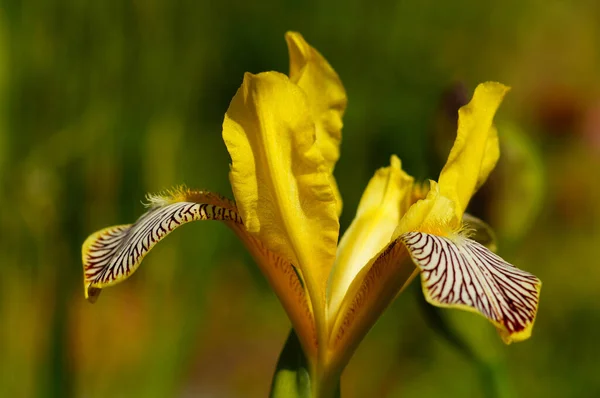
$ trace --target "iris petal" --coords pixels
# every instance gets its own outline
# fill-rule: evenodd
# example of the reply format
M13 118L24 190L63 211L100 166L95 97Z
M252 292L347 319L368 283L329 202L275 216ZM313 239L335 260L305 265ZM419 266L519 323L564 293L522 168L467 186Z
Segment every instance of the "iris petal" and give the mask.
M331 331L329 344L334 360L344 364L349 360L357 346L373 325L402 289L409 284L416 274L416 269L411 261L407 251L400 239L392 241L362 268L349 287L343 300Z
M440 186L434 181L430 181L428 193L424 199L420 199L409 207L408 211L403 216L393 234L393 239L396 239L404 233L412 231L419 231L437 234L438 235L446 235L452 232L460 230L461 222L457 215L456 204L446 197L440 194Z
M486 179L498 160L499 154L499 149L497 132L492 123L495 114L509 88L499 83L489 82L478 85L469 104L459 109L459 116L457 137L445 165L440 174L439 183L441 194L456 203L456 215L460 219L468 204L472 195Z
M242 85L232 100L223 124L223 137L232 160L230 178L238 209L249 233L261 241L266 247L299 267L313 301L313 308L324 311L326 282L335 258L339 228L336 200L329 180L329 170L315 142L315 126L310 113L306 94L285 75L273 71L256 75L246 74ZM325 319L324 312L317 317Z
M339 215L342 208L342 202L335 179L332 174L335 165L340 155L341 130L343 125L342 118L346 108L347 102L346 92L338 75L324 57L315 49L309 45L298 32L287 32L286 37L289 52L290 66L289 76L291 81L299 86L307 95L310 111L315 122L316 138L316 145L320 150L330 174L331 183L336 197Z
M449 238L418 232L410 232L400 236L413 260L420 270L423 290L427 301L435 306L457 308L479 313L496 325L503 340L507 343L527 339L530 335L537 312L541 282L533 275L516 268L478 243L459 235Z
M179 189L164 195L149 196L151 208L133 224L105 228L89 236L82 246L85 296L92 302L96 300L102 288L114 285L125 280L137 270L143 259L156 244L181 225L192 221L203 220L221 220L238 235L251 253L282 303L307 352L313 352L316 348L316 336L311 307L298 272L290 262L270 251L259 241L247 232L235 205L230 201L215 194L205 192Z
M193 193L186 193L178 190L174 195L162 196L157 195L149 197L151 204L150 210L139 218L134 224L114 226L103 229L89 236L83 244L82 253L84 268L84 279L86 299L90 288L98 289L116 284L126 279L137 270L142 260L155 245L178 227L186 223L197 220L219 220L234 224L242 222L233 204L215 195L203 192Z
M355 219L343 236L338 247L336 260L329 281L329 308L331 315L336 313L348 288L362 268L387 245L402 215L408 205L407 201L410 197L413 179L402 170L400 161L396 156L392 156L389 167L379 169L371 179L360 201Z

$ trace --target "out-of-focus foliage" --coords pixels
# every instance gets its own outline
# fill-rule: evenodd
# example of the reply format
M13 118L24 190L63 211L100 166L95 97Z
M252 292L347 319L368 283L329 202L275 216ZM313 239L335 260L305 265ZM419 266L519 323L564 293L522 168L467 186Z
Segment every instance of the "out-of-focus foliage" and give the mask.
M384 165L392 152L400 155L407 170L419 178L436 177L444 137L452 137L456 104L443 95L461 82L469 93L479 81L498 80L513 87L498 116L503 153L497 170L472 203L470 211L496 228L500 253L505 259L539 276L544 283L540 311L532 340L505 348L485 320L453 311L446 320L481 359L502 376L501 394L508 396L595 396L600 394L600 343L600 302L597 246L600 242L600 4L594 1L566 2L533 0L496 2L346 1L223 2L4 0L0 5L0 249L0 396L164 397L169 396L266 396L277 358L290 328L284 313L239 241L220 224L194 223L169 238L146 259L141 271L117 288L107 290L94 306L83 301L80 246L88 233L111 224L130 222L142 213L143 195L182 183L231 195L227 178L228 157L219 132L223 115L245 71L288 70L284 31L298 30L334 65L348 91L349 103L336 175L344 201L342 229L349 225L362 191L376 167ZM364 341L341 380L344 397L383 396L395 397L482 396L477 368L427 325L416 296L409 289L388 311Z

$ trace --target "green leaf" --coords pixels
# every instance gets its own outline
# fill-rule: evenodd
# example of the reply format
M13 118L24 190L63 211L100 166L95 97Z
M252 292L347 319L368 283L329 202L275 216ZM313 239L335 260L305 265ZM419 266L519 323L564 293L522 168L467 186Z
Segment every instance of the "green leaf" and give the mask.
M272 382L270 396L272 398L313 398L310 372L309 365L295 331L292 328L280 355ZM323 391L318 392L319 398L324 398L329 397L336 398L340 398L340 385L339 376L333 385L336 389L327 389L326 397L322 395Z
M489 211L491 216L487 218L494 227L502 242L506 242L510 245L514 245L524 237L534 224L542 209L546 191L547 179L539 146L534 143L528 134L517 125L510 123L498 123L502 158L498 165L494 177L490 179L491 198Z
M280 355L272 382L270 396L272 398L311 398L311 384L309 366L295 331L292 328Z

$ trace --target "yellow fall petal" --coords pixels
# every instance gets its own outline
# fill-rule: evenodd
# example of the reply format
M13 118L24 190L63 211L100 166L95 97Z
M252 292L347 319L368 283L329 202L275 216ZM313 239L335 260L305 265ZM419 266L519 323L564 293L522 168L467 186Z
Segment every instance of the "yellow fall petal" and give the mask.
M348 229L343 236L338 247L336 260L329 281L329 310L331 315L335 315L350 285L362 268L390 242L390 238L407 206L407 200L410 196L413 179L401 169L401 163L397 156L391 156L390 166L378 170L372 178L364 192L358 207L356 216Z
M310 110L316 127L316 144L325 159L325 164L329 169L329 173L332 173L340 154L341 129L343 125L342 118L346 108L347 102L346 92L338 75L323 56L306 42L300 33L289 31L286 35L290 61L290 69L289 76L291 81L299 86L307 94ZM331 174L331 181L338 204L338 215L342 211L342 201L334 178Z
M439 181L440 193L455 203L457 216L460 220L472 195L486 179L498 160L499 152L497 132L492 123L495 114L509 88L499 83L489 82L478 85L469 104L460 108L457 137L444 167L440 174Z
M246 74L242 85L232 100L223 122L223 137L232 160L230 178L237 205L247 230L271 250L289 260L301 270L312 299L324 302L327 276L334 262L339 228L335 198L329 180L328 168L315 141L315 130L306 94L285 75L273 71L256 75ZM320 310L320 305L313 303L315 311Z

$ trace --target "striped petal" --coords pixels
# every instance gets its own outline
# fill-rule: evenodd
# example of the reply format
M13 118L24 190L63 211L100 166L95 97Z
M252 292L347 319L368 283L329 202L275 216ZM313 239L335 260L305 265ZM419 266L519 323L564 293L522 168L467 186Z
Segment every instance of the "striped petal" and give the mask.
M239 236L253 256L278 296L307 352L316 351L316 337L310 304L304 290L301 274L290 262L269 250L258 240L248 233L234 203L217 195L207 192L179 189L165 195L149 196L151 206L149 211L143 215L133 224L115 226L103 229L89 236L82 246L82 256L84 272L84 291L87 299L94 303L103 288L117 284L125 280L135 272L144 258L155 245L178 227L188 222L200 220L221 220Z
M368 331L388 305L397 297L419 272L419 268L415 268L404 241L404 237L409 234L403 233L390 242L356 274L344 297L330 338L331 344L334 348L345 347L352 351L354 346ZM446 224L445 217L431 219L430 214L440 214L436 207L448 204L444 197L440 199L436 182L431 182L432 190L416 187L419 204L423 209L412 208L412 214L401 228L406 228L412 224L426 227L431 230L435 230L436 226ZM482 221L475 217L465 213L462 220L463 224L461 231L470 235L473 239L495 250L495 237L490 227ZM413 185L413 196L415 196L415 189ZM450 218L454 212L449 211Z
M541 281L533 275L516 268L475 241L460 236L444 237L418 232L407 232L400 237L421 273L422 286L427 301L435 306L458 308L479 313L495 324L503 340L508 344L514 341L521 341L530 337L537 311Z
M84 242L82 251L86 288L85 293L87 299L91 288L98 289L116 284L126 279L136 270L147 253L161 240L178 227L188 222L198 220L219 220L240 223L241 219L232 205L220 207L208 202L178 201L171 204L169 199L165 199L164 203L152 207L133 224L108 227L93 234Z

